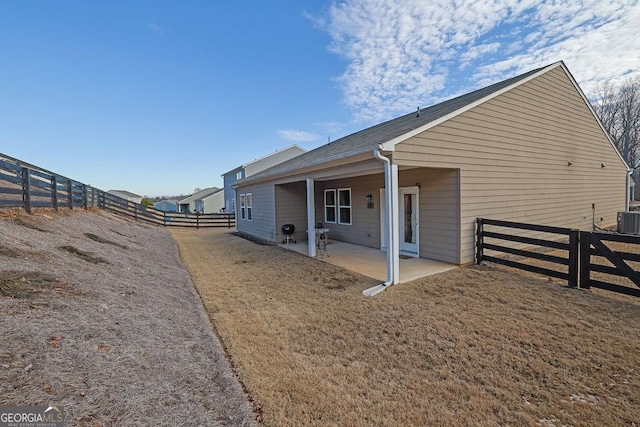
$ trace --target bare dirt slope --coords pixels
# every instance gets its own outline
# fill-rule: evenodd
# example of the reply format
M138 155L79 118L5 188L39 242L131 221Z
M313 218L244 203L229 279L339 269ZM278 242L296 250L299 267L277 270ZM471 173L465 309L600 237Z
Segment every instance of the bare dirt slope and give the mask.
M360 293L376 281L280 248L258 245L220 230L172 230L182 257L245 387L262 407L265 425L433 426L440 425L640 426L640 305L634 302L609 298L587 291L569 289L541 278L502 268L463 268L399 285L367 300Z
M0 405L63 405L68 412L67 425L209 425L241 426L254 424L252 408L232 372L189 278L179 259L176 245L167 231L161 228L141 225L103 212L75 211L71 214L40 211L31 217L19 211L4 210L0 212L0 328L2 335L0 350Z

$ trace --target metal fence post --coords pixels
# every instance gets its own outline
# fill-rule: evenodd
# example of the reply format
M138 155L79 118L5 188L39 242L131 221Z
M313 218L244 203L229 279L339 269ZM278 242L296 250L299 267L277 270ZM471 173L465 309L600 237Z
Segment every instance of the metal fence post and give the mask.
M591 233L580 231L580 282L579 287L585 289L590 289L590 259Z
M31 214L31 207L30 180L30 170L24 166L22 169L22 176L23 198L24 206L27 213Z
M571 229L569 235L569 257L568 276L569 274L568 285L570 287L578 287L578 272L579 250L579 229Z
M483 218L477 218L476 223L477 223L476 232L476 263L481 264L483 260Z

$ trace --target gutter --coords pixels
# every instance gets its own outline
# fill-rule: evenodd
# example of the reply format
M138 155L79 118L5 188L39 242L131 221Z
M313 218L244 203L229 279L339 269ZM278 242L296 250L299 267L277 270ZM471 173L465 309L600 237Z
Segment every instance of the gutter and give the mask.
M383 291L396 282L395 278L399 276L399 271L395 270L400 267L395 263L396 254L394 242L396 237L397 231L396 217L397 207L394 210L393 177L394 179L393 168L390 159L380 154L380 147L373 151L374 157L383 162L385 171L385 201L386 219L385 230L387 238L387 254L386 258L387 266L387 281L381 284L363 291L363 296L371 297Z

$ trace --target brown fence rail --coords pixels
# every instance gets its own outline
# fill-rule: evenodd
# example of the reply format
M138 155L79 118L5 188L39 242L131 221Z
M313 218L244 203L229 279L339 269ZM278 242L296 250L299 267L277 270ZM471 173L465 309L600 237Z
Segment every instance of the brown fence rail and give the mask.
M496 220L477 218L476 239L476 260L478 264L487 261L566 280L569 286L577 287L579 230L573 229ZM515 258L531 258L559 266L559 270L528 264L499 255L506 254L511 255ZM538 232L552 237L550 238L537 238L513 234L514 229ZM544 253L554 249L566 251L566 256L561 256ZM517 242L519 247L507 247L504 242ZM489 225L500 231L489 231L484 228ZM485 254L488 249L499 256Z
M78 207L86 208L95 207L130 217L142 221L158 225L196 228L221 227L231 228L235 226L235 214L189 214L166 212L129 201L125 199L11 157L0 153L0 207L22 207L30 214L33 208L40 207L58 209L63 207L72 209Z

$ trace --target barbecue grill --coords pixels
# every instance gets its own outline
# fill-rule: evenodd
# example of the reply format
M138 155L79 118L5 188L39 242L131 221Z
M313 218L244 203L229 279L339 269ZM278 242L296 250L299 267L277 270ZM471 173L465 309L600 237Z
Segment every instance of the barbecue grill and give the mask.
M295 227L294 224L288 223L282 225L281 229L284 236L283 244L288 244L291 240L292 242L296 243L295 237L294 239L293 235L295 231Z

